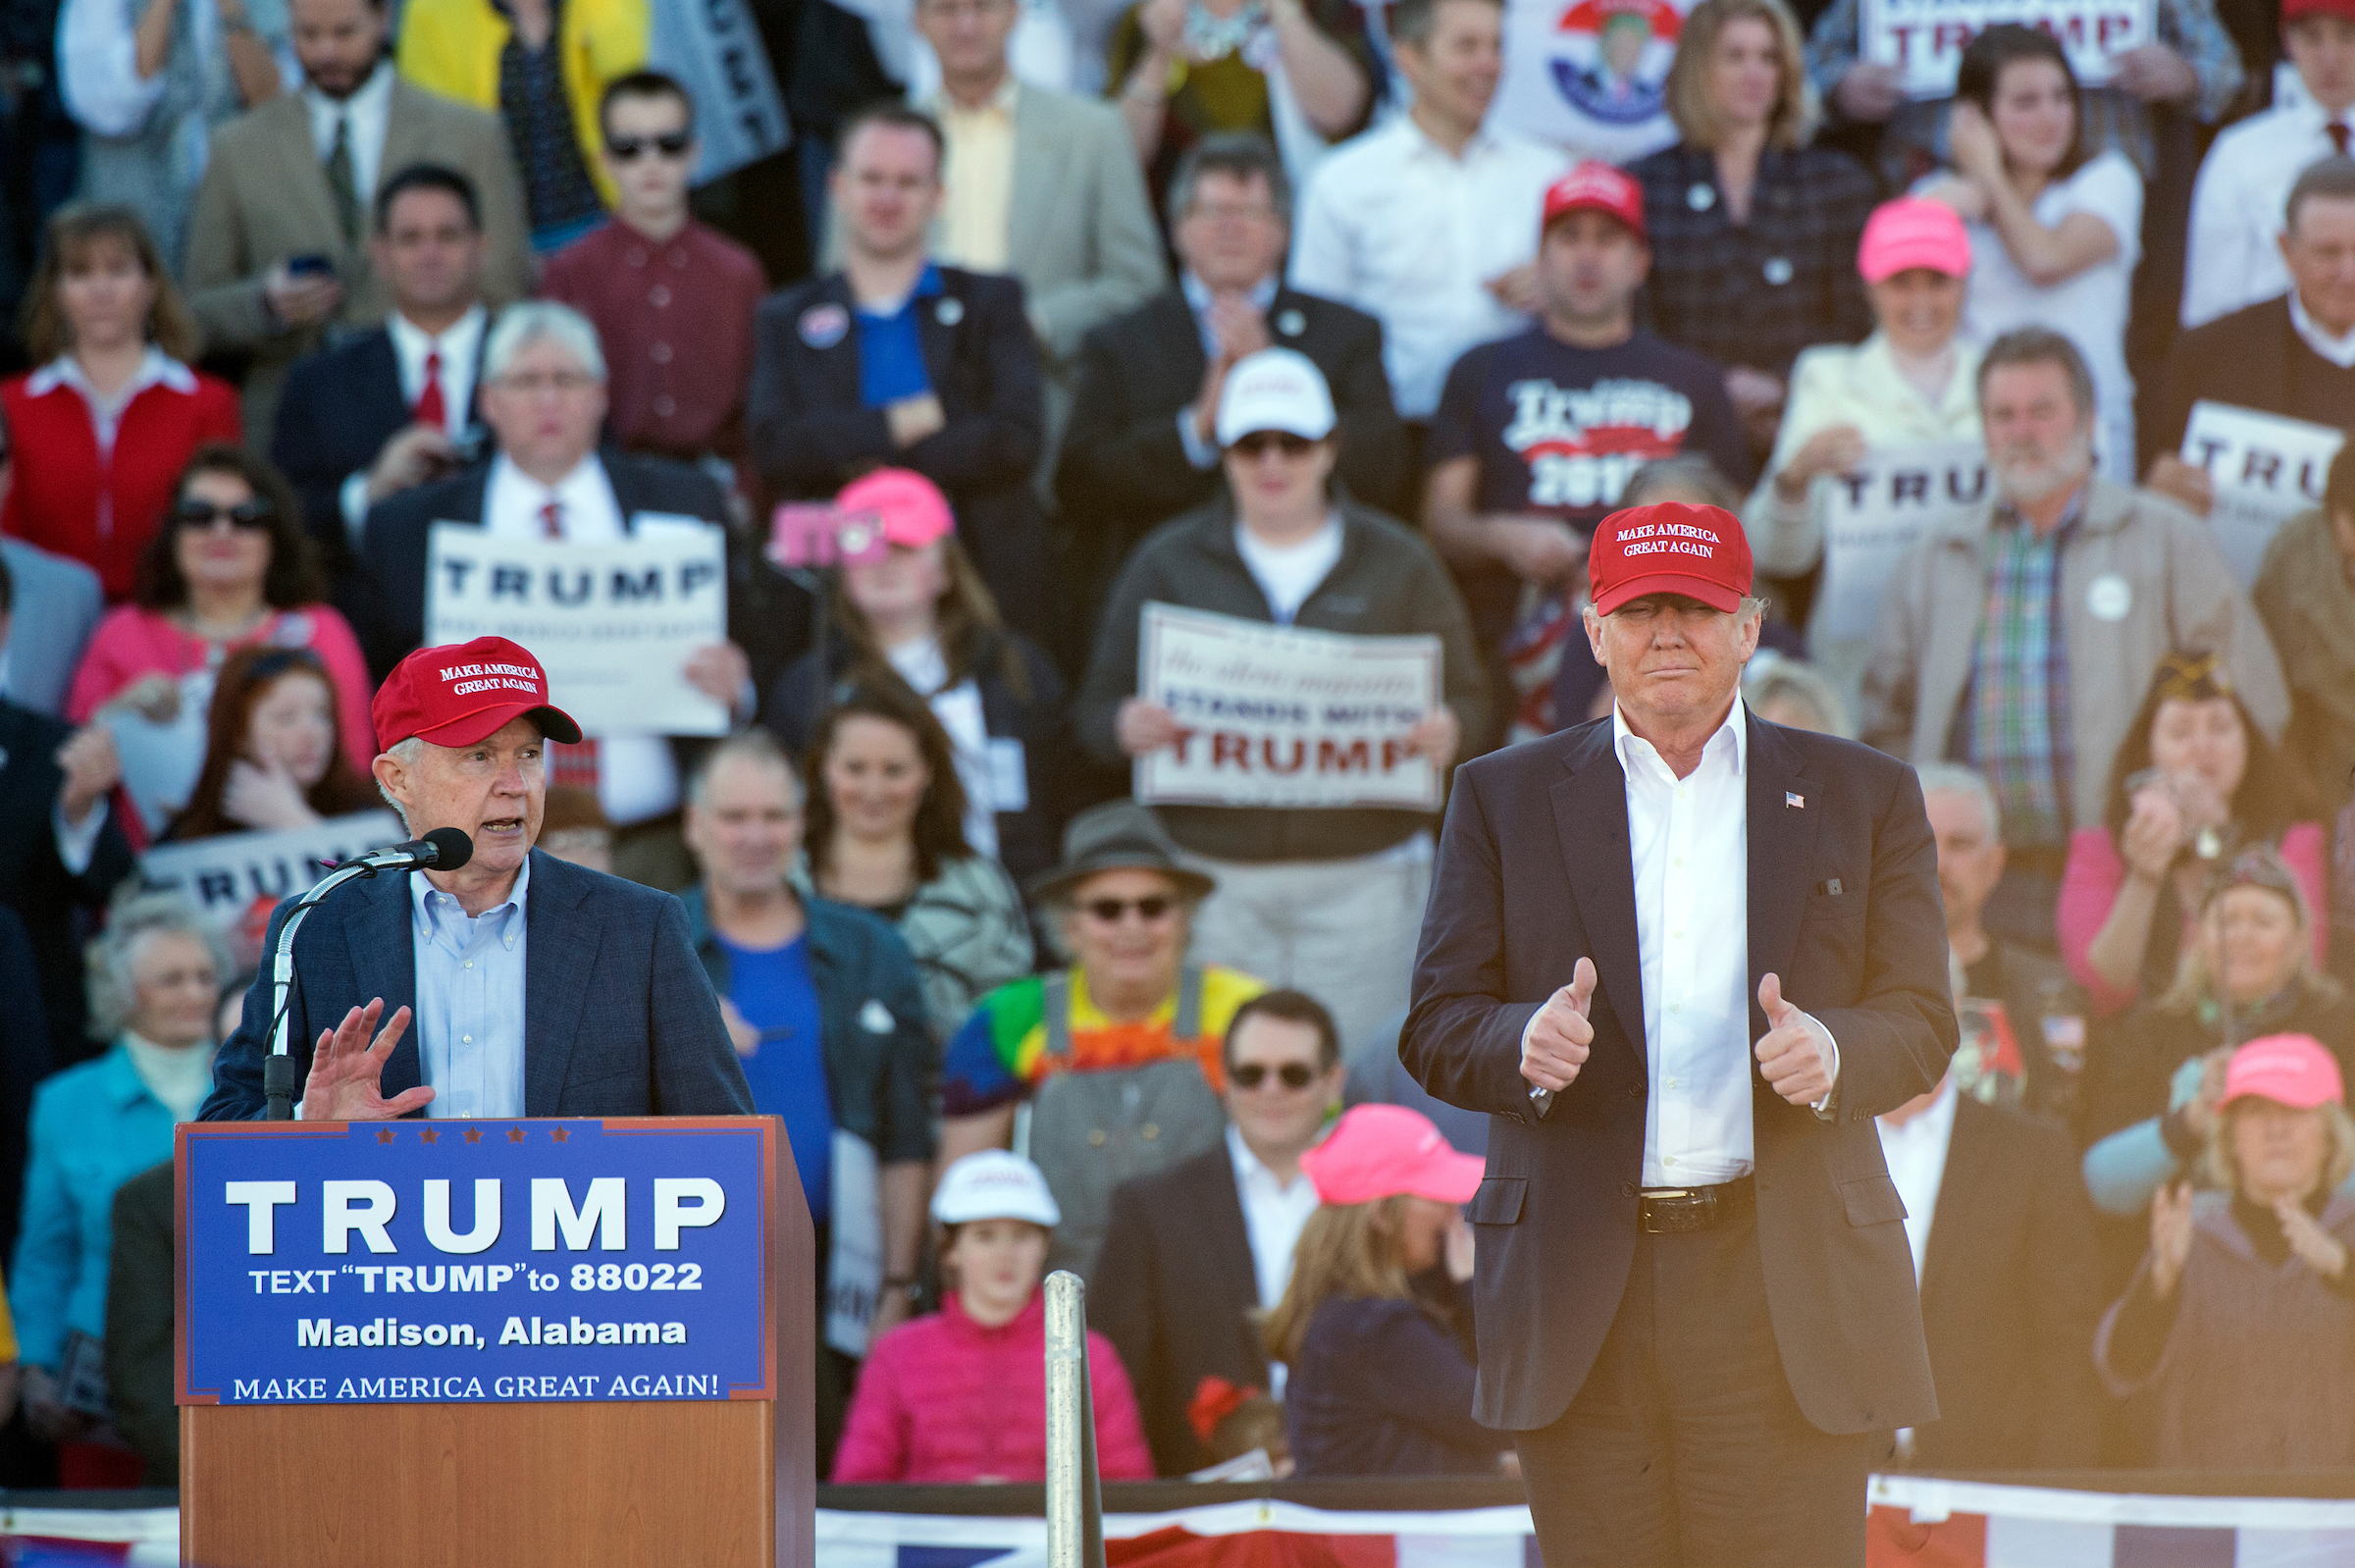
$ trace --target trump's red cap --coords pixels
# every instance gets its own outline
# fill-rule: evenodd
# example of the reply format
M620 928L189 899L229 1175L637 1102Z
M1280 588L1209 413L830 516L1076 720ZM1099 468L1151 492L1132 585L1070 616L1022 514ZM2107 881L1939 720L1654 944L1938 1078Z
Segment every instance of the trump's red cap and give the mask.
M419 649L402 659L380 688L372 704L372 716L379 743L387 749L412 736L448 749L476 745L518 717L531 717L548 739L568 744L579 742L583 733L571 717L549 702L549 683L541 663L522 646L500 637L482 637L460 645Z
M1589 549L1589 572L1595 610L1608 616L1629 601L1650 593L1680 594L1721 611L1734 612L1751 590L1753 572L1752 552L1739 519L1723 508L1702 504L1661 502L1620 510L1605 517L1596 530Z

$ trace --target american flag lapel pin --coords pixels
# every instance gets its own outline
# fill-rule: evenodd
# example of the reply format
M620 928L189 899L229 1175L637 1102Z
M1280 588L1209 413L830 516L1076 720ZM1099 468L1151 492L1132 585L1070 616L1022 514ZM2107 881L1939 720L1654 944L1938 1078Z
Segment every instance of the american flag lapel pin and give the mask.
M1786 792L1785 800L1787 809L1804 810L1806 804L1804 795L1798 793Z

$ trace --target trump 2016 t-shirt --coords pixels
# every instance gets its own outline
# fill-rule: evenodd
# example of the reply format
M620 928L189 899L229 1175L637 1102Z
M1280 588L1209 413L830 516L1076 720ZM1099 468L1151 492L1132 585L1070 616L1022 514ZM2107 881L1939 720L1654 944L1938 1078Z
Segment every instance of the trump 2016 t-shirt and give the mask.
M1559 516L1584 536L1616 506L1630 477L1647 462L1693 450L1707 454L1736 489L1746 491L1753 477L1746 440L1723 387L1723 372L1714 362L1641 332L1611 348L1583 348L1564 343L1540 327L1467 350L1450 370L1432 428L1427 462L1432 466L1469 455L1479 460L1473 505L1481 511ZM1522 583L1500 564L1487 564L1458 571L1475 634L1486 648L1495 649L1506 640L1522 598Z
M1585 534L1616 505L1629 478L1647 462L1692 450L1705 453L1736 488L1746 490L1753 475L1743 431L1723 388L1723 369L1704 357L1640 332L1611 348L1583 348L1564 343L1541 327L1468 350L1450 370L1433 425L1428 461L1433 465L1469 455L1480 462L1474 503L1477 510L1558 515Z

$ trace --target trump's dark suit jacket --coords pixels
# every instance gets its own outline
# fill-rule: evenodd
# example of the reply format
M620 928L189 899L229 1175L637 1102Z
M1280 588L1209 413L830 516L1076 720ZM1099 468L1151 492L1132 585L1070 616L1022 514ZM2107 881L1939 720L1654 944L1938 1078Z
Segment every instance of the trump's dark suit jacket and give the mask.
M573 865L534 850L526 908L525 1075L527 1117L595 1117L754 1115L750 1093L708 981L690 942L685 912L675 896ZM291 1052L307 1073L314 1044L351 1009L381 996L386 1018L416 1001L415 964L408 877L396 872L339 888L306 918L293 943L295 976L290 995ZM257 1119L266 1110L261 1078L274 998L267 962L245 1000L241 1023L220 1050L202 1120ZM386 1062L381 1082L387 1099L423 1081L417 1028L412 1023ZM273 953L289 905L282 905L270 923L265 953Z
M1487 1176L1470 1209L1477 1235L1478 1420L1508 1431L1544 1428L1562 1414L1588 1376L1620 1302L1636 1242L1648 1088L1634 887L1624 779L1607 718L1474 760L1455 774L1399 1052L1408 1070L1439 1100L1492 1114ZM1843 1434L1925 1423L1936 1415L1901 1199L1887 1173L1872 1118L1934 1085L1957 1043L1933 840L1911 767L1857 744L1751 719L1748 723L1748 947L1752 1042L1767 1031L1754 992L1765 971L1780 974L1785 997L1819 1019L1838 1041L1841 1071L1832 1122L1780 1100L1753 1068L1756 1227L1776 1342L1800 1409L1821 1431ZM1583 1070L1541 1121L1519 1071L1522 1028L1584 956L1596 963L1595 1044Z

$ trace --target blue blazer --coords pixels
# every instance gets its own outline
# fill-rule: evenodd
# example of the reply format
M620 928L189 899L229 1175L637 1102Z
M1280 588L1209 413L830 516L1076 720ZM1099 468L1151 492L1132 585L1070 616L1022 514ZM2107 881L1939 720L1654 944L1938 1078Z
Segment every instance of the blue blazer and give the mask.
M686 916L676 897L565 862L534 850L527 906L525 1114L534 1117L714 1116L754 1114L749 1090L707 980L689 940ZM387 1017L416 1000L412 907L404 875L385 875L341 887L307 918L294 941L295 977L290 993L291 1052L307 1072L315 1040L352 1008L381 996ZM258 1120L265 1111L262 1076L273 992L268 957L245 1001L244 1018L216 1059L214 1091L200 1113L202 1120ZM385 1067L381 1087L388 1098L423 1081L414 1027L399 1040ZM264 954L274 954L286 905L272 917Z
M9 1295L24 1362L55 1370L71 1329L103 1338L110 1258L113 1198L129 1177L172 1157L174 1118L141 1081L126 1047L118 1042L105 1055L62 1071L43 1082L33 1096L22 1228L9 1278Z
M1475 1285L1480 1421L1519 1432L1551 1425L1583 1385L1618 1309L1635 1249L1649 1080L1625 779L1606 718L1479 758L1457 770L1446 810L1399 1053L1408 1071L1438 1099L1491 1116L1486 1176L1468 1211L1480 1244ZM1911 767L1856 743L1764 723L1748 719L1748 864L1721 873L1747 876L1750 1040L1768 1032L1754 995L1763 972L1780 974L1785 996L1823 1022L1840 1046L1840 1074L1830 1122L1775 1096L1752 1062L1756 1228L1775 1340L1797 1404L1815 1428L1834 1435L1925 1424L1937 1415L1901 1197L1888 1175L1873 1119L1935 1085L1958 1042L1934 841ZM1534 1115L1519 1069L1522 1029L1584 956L1597 968L1590 1060L1543 1120Z

